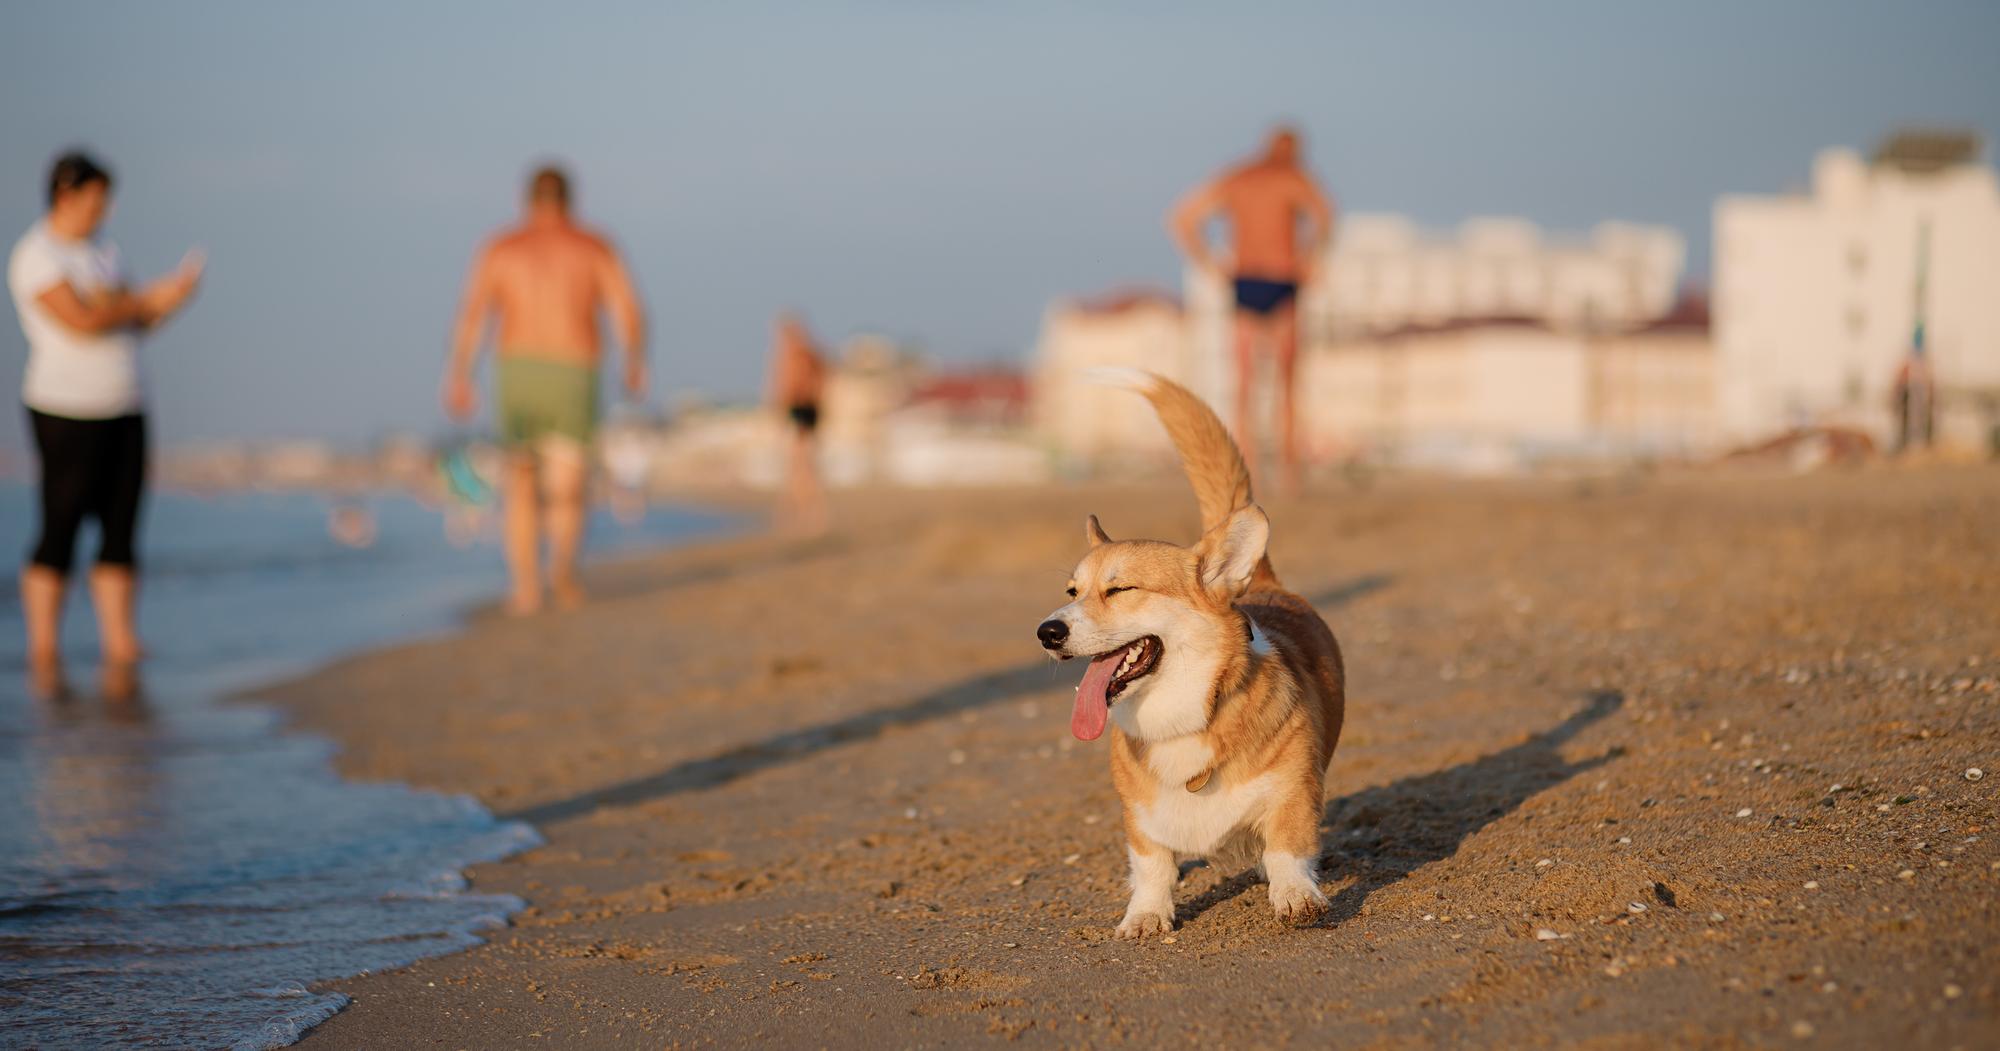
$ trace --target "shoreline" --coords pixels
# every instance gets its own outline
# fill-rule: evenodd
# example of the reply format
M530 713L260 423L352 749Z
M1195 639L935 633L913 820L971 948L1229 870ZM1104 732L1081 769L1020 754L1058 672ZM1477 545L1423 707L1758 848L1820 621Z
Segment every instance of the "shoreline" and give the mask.
M293 737L325 746L324 770L345 784L392 787L474 805L491 823L489 834L509 840L497 853L483 851L440 872L411 873L411 879L424 884L449 874L461 884L451 893L473 899L500 899L499 912L461 928L435 932L457 944L434 948L388 970L399 970L426 959L463 952L484 944L493 931L505 929L529 903L524 897L483 891L461 875L476 866L497 863L547 842L533 823L498 813L471 794L393 777L360 777L342 766L345 743L322 729L302 724L296 711L270 697L290 684L329 674L343 665L382 652L464 636L486 621L501 619L499 599L484 597L441 611L436 621L394 639L322 656L302 656L290 666L260 670L252 681L223 688L208 703L252 710L270 720L267 732L275 738ZM754 504L741 498L732 501L679 499L655 502L657 507L713 516L725 524L698 530L685 539L663 539L635 549L614 551L593 564L586 553L585 574L614 571L619 565L649 561L683 548L726 544L742 536L743 529L726 524L727 518L744 516ZM352 1000L331 986L379 971L367 970L313 981L308 986L321 998L304 1009L272 1016L264 1039L292 1044L345 1009ZM505 576L495 551L495 581Z
M1122 848L1102 752L1069 739L1061 723L1074 673L1039 658L1029 634L1081 549L1082 514L1097 511L1112 534L1191 539L1193 504L1180 486L836 495L840 532L803 547L756 535L699 543L594 569L590 606L364 654L258 696L338 743L341 774L471 794L499 818L530 820L546 845L471 870L475 890L520 895L530 906L479 948L328 986L355 1002L304 1038L311 1047L371 1046L428 1037L479 1047L535 1041L604 1046L933 1043L1011 1037L1039 1045L1308 1039L1390 1046L1447 1039L1762 1044L1809 1028L1834 1045L1979 1043L1994 1033L1994 981L1976 965L1997 856L1973 825L1991 790L1948 774L1982 762L1991 770L2000 639L1988 617L2000 556L1980 539L2000 508L1991 468L1770 477L1730 474L1642 479L1628 485L1402 480L1269 502L1279 573L1329 615L1351 665L1350 724L1330 777L1324 880L1335 917L1310 932L1278 929L1254 877L1195 869L1182 882L1175 942L1121 943L1108 936L1122 906ZM1896 560L1881 553L1894 536L1915 538Z

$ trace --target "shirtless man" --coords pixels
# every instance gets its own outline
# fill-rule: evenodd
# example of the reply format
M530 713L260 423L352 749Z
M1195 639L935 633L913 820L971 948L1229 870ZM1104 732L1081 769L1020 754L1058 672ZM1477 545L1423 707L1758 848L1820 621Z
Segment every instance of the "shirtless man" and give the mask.
M781 313L775 326L769 381L769 402L785 414L791 431L785 497L779 508L779 527L785 531L804 536L817 536L827 529L825 498L818 473L815 437L826 380L826 366L802 320L792 312Z
M624 343L624 388L634 400L643 397L647 383L643 310L621 259L606 239L576 224L570 212L568 178L552 166L537 171L530 181L524 223L497 236L484 247L472 268L444 382L443 401L450 417L468 420L477 406L472 375L489 315L499 314L496 363L498 423L508 457L503 485L505 552L512 583L508 609L517 616L536 612L543 602L538 557L544 531L550 546L549 587L559 605L574 606L583 600L575 569L584 526L589 447L598 417L599 309L607 309Z
M1312 276L1312 267L1329 242L1333 224L1333 209L1300 161L1298 133L1282 125L1271 133L1264 153L1196 189L1175 207L1168 222L1176 241L1193 265L1232 283L1235 306L1234 337L1237 383L1234 422L1236 442L1255 469L1257 458L1250 417L1258 341L1268 338L1274 345L1279 384L1278 411L1284 483L1297 484L1299 468L1294 394L1297 353L1297 292ZM1229 219L1233 253L1224 261L1215 258L1204 233L1204 225L1217 212ZM1304 238L1300 236L1300 218L1307 220Z

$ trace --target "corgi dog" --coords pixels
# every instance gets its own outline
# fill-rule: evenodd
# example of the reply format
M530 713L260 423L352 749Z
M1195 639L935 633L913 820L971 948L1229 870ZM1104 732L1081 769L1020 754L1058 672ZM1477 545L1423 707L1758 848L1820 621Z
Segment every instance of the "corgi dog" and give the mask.
M1110 726L1110 770L1122 804L1132 895L1116 934L1127 939L1171 932L1175 923L1174 892L1180 858L1260 858L1272 906L1281 922L1309 925L1327 908L1317 873L1325 776L1344 716L1344 668L1336 638L1310 604L1281 585L1266 556L1269 520L1251 498L1251 479L1241 454L1216 414L1190 391L1157 375L1131 370L1093 370L1093 378L1135 390L1149 399L1177 449L1200 508L1202 535L1191 547L1153 540L1112 540L1093 514L1085 523L1089 549L1068 580L1068 601L1038 625L1037 637L1049 655L1089 661L1075 697L1070 729L1079 740L1094 741Z

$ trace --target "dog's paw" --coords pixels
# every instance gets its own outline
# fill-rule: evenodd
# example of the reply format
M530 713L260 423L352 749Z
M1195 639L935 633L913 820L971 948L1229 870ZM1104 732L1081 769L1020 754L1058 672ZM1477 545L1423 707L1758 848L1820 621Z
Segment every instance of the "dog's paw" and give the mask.
M1173 931L1173 919L1171 914L1152 912L1133 912L1128 914L1118 926L1116 931L1118 938L1129 939L1137 939L1149 935L1164 935Z
M1314 925L1326 912L1329 904L1327 897L1314 883L1298 883L1281 887L1273 886L1271 890L1271 899L1276 917L1285 924L1301 927Z

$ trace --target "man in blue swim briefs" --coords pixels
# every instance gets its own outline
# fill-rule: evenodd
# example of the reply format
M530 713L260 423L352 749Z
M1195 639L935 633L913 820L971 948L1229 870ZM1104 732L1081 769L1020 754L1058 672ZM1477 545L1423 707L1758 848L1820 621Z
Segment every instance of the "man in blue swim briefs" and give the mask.
M1237 442L1255 472L1258 458L1250 417L1258 343L1268 341L1276 358L1280 447L1285 485L1297 484L1299 471L1294 394L1297 353L1297 294L1330 241L1334 209L1301 162L1298 132L1282 125L1271 133L1263 153L1191 192L1170 214L1169 227L1190 262L1232 283L1235 302L1235 352L1237 383L1234 422ZM1218 213L1229 220L1232 252L1224 261L1215 257L1203 228Z

